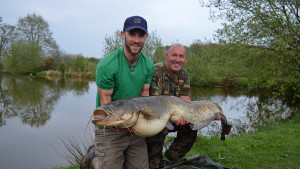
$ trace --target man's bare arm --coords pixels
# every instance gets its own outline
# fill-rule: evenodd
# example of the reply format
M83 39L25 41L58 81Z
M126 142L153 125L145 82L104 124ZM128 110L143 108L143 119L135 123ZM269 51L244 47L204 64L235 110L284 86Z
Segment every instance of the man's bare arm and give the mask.
M100 105L103 105L111 102L111 97L113 93L113 89L109 90L105 90L101 88L99 86L97 87L99 92L100 98Z
M141 92L140 91L140 96L149 96L149 94L150 84L144 84L144 85Z

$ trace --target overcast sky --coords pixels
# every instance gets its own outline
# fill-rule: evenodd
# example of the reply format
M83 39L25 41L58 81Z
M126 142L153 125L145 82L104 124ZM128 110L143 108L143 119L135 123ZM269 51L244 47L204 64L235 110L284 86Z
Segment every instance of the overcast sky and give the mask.
M29 14L35 13L42 16L48 23L54 38L62 51L72 54L81 54L86 57L94 57L98 58L102 57L104 38L107 35L112 35L117 29L122 30L125 19L130 16L139 15L145 18L148 23L148 32L156 31L161 38L164 45L168 45L175 42L181 43L185 45L189 45L196 40L200 40L205 42L205 39L211 39L216 30L221 27L219 22L213 22L209 20L209 9L201 7L199 0L108 0L0 0L0 15L5 23L16 25L18 18L22 18Z

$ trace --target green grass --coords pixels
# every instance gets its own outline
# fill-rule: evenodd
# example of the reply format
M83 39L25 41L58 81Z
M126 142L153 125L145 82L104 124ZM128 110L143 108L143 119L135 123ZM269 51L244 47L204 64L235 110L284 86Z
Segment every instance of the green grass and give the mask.
M47 73L47 71L41 71L43 72L38 72L36 75L40 77L46 77Z
M243 77L239 77L238 80L238 86L245 87L247 87L249 83L249 82L248 78Z
M258 131L244 135L228 138L224 141L221 141L219 137L214 137L210 138L204 137L198 137L197 140L192 149L186 156L187 157L199 154L204 154L209 157L214 161L228 167L247 168L300 168L300 115L298 114L291 120L261 127Z
M191 84L194 85L206 87L215 86L225 86L229 84L224 83L224 77L220 77L216 76L216 77L203 78L191 81ZM237 80L237 82L233 84L236 87L247 87L249 83L249 79L245 77L238 77Z

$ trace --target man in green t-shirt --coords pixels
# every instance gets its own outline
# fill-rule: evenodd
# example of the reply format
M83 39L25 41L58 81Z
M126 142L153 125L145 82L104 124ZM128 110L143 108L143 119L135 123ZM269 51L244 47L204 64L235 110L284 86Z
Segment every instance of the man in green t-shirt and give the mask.
M147 23L145 19L139 16L133 16L125 19L124 27L121 35L124 40L124 47L116 50L99 61L96 72L96 82L98 90L96 100L96 107L118 100L126 98L142 96L149 96L149 89L154 71L154 66L152 61L145 55L141 51L148 36L147 27ZM147 149L145 139L129 132L127 129L104 129L97 127L95 129L95 146L92 146L85 157L81 160L81 168L88 167L91 163L93 168L148 168L148 160ZM95 151L94 155L91 153Z
M150 96L163 95L167 95L176 96L187 100L191 100L190 95L190 80L189 76L187 72L183 67L187 60L186 50L182 45L178 44L174 44L169 48L165 54L165 62L155 64L154 69L154 73L150 87ZM165 155L170 162L176 162L182 159L186 153L190 150L194 143L196 139L197 135L197 131L193 131L188 124L188 123L182 116L181 119L174 125L175 129L170 131L166 128L161 132L154 136L146 138L146 141L148 149L149 167L150 169L159 168L165 166L167 162L163 160L162 153L166 135L170 132L178 131L176 137L168 149L166 150ZM215 120L220 120L222 116L218 115Z

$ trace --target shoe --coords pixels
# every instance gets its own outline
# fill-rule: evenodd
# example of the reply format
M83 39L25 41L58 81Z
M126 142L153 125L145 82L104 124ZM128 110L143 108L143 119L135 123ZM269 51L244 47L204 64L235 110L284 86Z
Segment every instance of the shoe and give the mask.
M95 145L92 145L88 148L87 153L81 160L80 163L80 169L87 169L92 168L92 162L95 157L96 159L95 150Z

